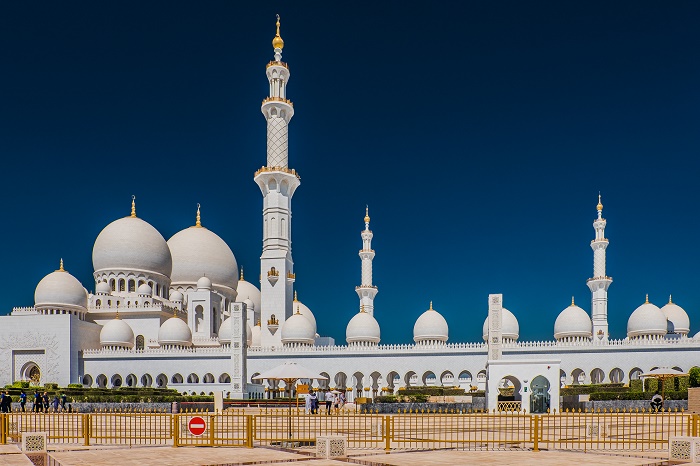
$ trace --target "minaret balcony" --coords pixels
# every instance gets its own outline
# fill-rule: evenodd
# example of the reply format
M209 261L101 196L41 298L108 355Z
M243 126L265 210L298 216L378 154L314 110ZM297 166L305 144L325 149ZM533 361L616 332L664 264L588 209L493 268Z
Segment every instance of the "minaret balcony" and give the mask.
M587 281L587 282L600 281L607 281L611 282L613 281L612 277L605 276L602 276L598 277L589 278Z
M258 176L259 174L267 172L280 172L289 174L294 175L297 179L301 179L295 169L290 169L286 167L278 167L274 166L270 167L263 166L254 173L254 178Z
M266 69L273 66L279 66L289 69L289 67L287 63L286 62L278 61L272 60L274 61L270 61L266 66Z
M273 102L278 102L285 103L293 107L293 103L291 100L279 97L268 97L263 100L262 101L262 105L265 105L266 103Z

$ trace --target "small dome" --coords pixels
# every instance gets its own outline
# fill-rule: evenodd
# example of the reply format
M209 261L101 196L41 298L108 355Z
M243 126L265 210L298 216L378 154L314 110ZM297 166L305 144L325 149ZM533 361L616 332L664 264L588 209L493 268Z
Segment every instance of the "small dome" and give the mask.
M121 319L117 318L106 323L100 331L100 345L107 347L122 347L133 348L134 344L134 333L131 327Z
M152 296L152 289L147 283L143 283L145 284L140 285L137 290L137 294L143 296Z
M186 323L181 319L177 317L171 317L162 324L158 332L158 343L163 346L169 345L184 346L191 346L192 338L192 334L190 329Z
M182 230L169 239L167 243L172 255L173 261L171 279L171 286L194 286L204 274L211 281L214 289L234 298L238 280L238 266L235 258L229 246L216 234L204 227L195 226Z
M96 284L96 294L99 295L108 295L111 293L111 289L109 284L105 281L101 281Z
M519 324L516 318L512 312L505 308L502 308L502 314L503 318L502 327L502 339L516 341L519 337ZM484 340L486 341L488 337L488 315L485 321L484 320L482 335Z
M554 338L558 340L564 338L592 338L592 322L587 312L578 306L575 305L572 300L572 304L563 310L558 316L554 325Z
M202 276L197 282L197 289L200 290L210 290L212 286L212 283L210 279L205 276Z
M152 225L137 217L125 217L112 222L101 231L94 244L93 253L93 265L95 272L110 270L123 270L152 272L169 277L172 269L172 258L169 248L161 234Z
M177 291L174 291L170 293L169 298L171 302L176 302L180 303L184 301L184 296L181 292Z
M260 325L256 325L252 328L251 335L251 347L260 347L261 345L261 327Z
M60 309L85 311L87 307L87 294L85 289L79 281L68 272L63 270L62 261L60 269L45 276L38 284L35 290L34 300L37 309Z
M443 316L432 308L432 301L429 309L419 316L414 325L413 334L415 343L424 342L438 341L445 342L448 340L448 325Z
M305 305L301 302L296 299L296 291L295 294L295 300L293 303L293 312L298 312L310 321L314 329L315 334L317 330L317 325L315 317L311 310Z
M367 343L378 344L380 341L380 326L373 316L361 309L349 322L346 328L346 340L348 344L359 343Z
M295 313L284 322L281 331L281 340L283 344L297 343L302 344L313 345L315 338L315 330L309 320L299 313Z
M236 300L239 302L243 302L247 299L251 300L254 305L254 310L256 314L259 314L261 310L261 292L256 286L249 282L243 279L243 273L241 270L241 275L238 281L236 290L237 294Z
M660 309L666 317L668 322L668 332L685 335L689 334L690 323L688 315L684 309L674 303L669 298L669 302Z
M628 321L627 330L627 334L629 338L644 336L664 336L667 332L667 319L663 312L655 305L647 301L636 309L631 315Z

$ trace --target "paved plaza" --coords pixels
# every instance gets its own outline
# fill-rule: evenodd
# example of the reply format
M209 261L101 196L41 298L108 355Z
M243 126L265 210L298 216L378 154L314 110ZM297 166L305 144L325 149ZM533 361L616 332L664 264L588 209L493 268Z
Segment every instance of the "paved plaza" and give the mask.
M22 454L16 445L0 445L0 466L31 466L41 464L47 466L97 466L101 465L144 466L152 465L169 466L242 465L265 464L272 465L298 463L309 466L326 466L348 464L357 464L369 466L395 465L400 466L439 466L477 464L481 466L498 465L546 466L580 464L605 466L609 465L624 466L661 465L669 464L662 453L617 455L597 453L582 453L558 451L461 451L449 450L427 451L396 451L389 454L367 450L350 450L347 457L336 460L316 459L310 449L288 450L264 448L156 447L126 447L96 448L84 447L55 451L33 457Z

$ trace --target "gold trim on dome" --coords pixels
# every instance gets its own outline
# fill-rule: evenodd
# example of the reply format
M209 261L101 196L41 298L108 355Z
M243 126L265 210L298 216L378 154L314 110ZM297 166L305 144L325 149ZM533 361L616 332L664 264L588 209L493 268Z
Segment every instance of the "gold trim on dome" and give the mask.
M571 301L570 307L571 306L575 306L574 297L575 296L572 296Z
M240 270L240 276L239 280L242 281L244 280L244 276L243 267L241 267Z
M202 227L201 222L200 208L200 204L198 203L197 202L197 207L196 220L195 227L199 227L200 228Z
M671 304L672 304L672 295L669 295L669 299L668 303Z
M295 289L294 296L294 300L292 301L297 302L298 302L297 292Z
M135 218L136 216L135 197L135 195L132 195L131 212L130 217Z
M433 310L434 311L433 307L433 303L431 299L429 306L429 310Z
M364 306L364 304L361 304L361 308L360 311L361 313L365 313L366 312Z
M277 20L276 25L276 35L274 39L272 40L272 44L274 49L283 49L284 45L284 42L280 35L280 16L278 13L276 16Z
M649 302L648 294L646 294L645 303L646 304L650 303Z
M63 272L65 272L63 260L61 257L60 262L60 263L58 271Z

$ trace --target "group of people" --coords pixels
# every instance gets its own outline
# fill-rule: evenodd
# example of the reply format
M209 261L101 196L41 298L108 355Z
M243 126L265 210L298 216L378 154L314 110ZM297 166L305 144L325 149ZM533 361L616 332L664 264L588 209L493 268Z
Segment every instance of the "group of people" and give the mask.
M313 390L309 395L306 396L305 405L305 412L313 414L319 414L319 403L325 401L326 413L328 416L335 410L336 413L340 411L344 405L346 400L345 398L345 394L341 392L333 392L335 391L326 392L320 391L320 397L324 398L319 400L319 396Z
M63 411L67 411L67 397L64 393L59 396L55 394L53 401L50 402L48 392L43 392L43 394L35 390L32 409L33 412L48 412L52 407L54 412ZM7 413L11 412L11 405L13 401L12 397L7 389L5 392L0 393L0 412ZM19 396L20 411L26 412L27 395L23 389Z

